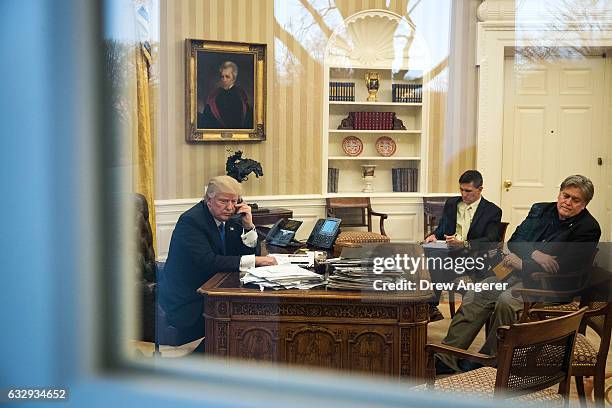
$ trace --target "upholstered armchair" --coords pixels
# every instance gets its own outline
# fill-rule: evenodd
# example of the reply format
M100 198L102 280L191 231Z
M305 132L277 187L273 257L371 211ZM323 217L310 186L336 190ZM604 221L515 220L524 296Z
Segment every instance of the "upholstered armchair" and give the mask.
M492 356L471 352L440 344L426 344L426 351L428 356L427 369L428 380L427 385L415 388L419 390L428 389L446 393L452 393L453 397L474 397L483 399L502 398L523 404L540 406L545 402L567 406L569 387L570 369L577 331L586 309L582 309L558 318L503 326L498 329L498 355ZM467 372L435 380L435 366L434 353L448 353L483 365L483 367Z
M327 198L326 203L326 208L327 216L342 219L341 227L367 227L367 231L349 231L343 230L338 236L335 242L334 251L334 255L339 255L343 247L357 245L361 243L390 242L390 238L386 234L384 226L384 221L388 218L387 214L376 212L372 210L370 199L369 197L354 197L350 198ZM379 227L380 233L372 232L373 226L372 216L379 216Z
M573 290L559 291L521 288L512 290L513 296L522 296L524 303L524 310L520 320L526 321L529 316L536 314L540 318L566 315L582 307L587 308L580 326L578 333L572 366L572 375L575 379L577 391L582 408L587 408L584 377L593 376L593 390L596 406L603 408L605 404L605 373L612 332L612 304L609 300L609 295L612 291L612 279L609 271L599 267L593 267L583 285ZM599 341L592 342L586 335L586 328L590 328ZM560 279L558 275L550 275L539 272L535 277L554 279ZM565 300L567 303L558 303Z

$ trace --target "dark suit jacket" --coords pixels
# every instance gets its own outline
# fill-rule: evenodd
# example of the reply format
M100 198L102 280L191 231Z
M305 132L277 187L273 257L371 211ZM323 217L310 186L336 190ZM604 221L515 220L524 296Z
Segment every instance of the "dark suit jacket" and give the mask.
M467 235L467 239L474 247L480 243L489 242L499 242L501 237L499 237L499 229L502 213L501 209L496 205L482 197L478 207L475 212ZM447 200L445 204L440 222L434 233L439 240L443 240L445 235L452 235L456 233L457 213L457 206L462 201L461 197L452 197Z
M227 129L240 128L253 128L253 110L248 102L248 97L245 91L239 85L235 85L227 91L222 88L217 88L207 99L205 108L203 113L198 114L198 128L210 128L214 129L221 128Z
M560 267L559 274L572 274L584 270L590 263L601 234L600 226L586 208L576 216L560 222L555 202L550 203L537 203L532 206L526 219L518 226L508 243L509 250L518 255L523 260L523 266L521 274L526 286L534 286L530 279L533 272L542 270L540 266L531 259L531 254L537 250L556 257ZM561 224L556 228L552 234L550 226L555 222ZM560 281L558 286L554 288L559 290L568 289L572 286L561 286Z
M242 225L226 222L225 251L223 251L221 238L216 224L205 202L202 201L181 215L172 234L168 256L160 285L160 302L168 317L170 324L179 328L191 327L199 321L203 324L202 316L203 308L202 296L196 292L199 287L218 272L239 272L241 255L256 254L257 248L246 247L240 238L243 231ZM200 336L204 335L204 326Z

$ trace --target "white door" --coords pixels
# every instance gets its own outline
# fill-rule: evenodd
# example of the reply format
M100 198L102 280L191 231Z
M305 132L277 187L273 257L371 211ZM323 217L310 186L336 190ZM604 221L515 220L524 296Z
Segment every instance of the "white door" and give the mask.
M583 174L593 181L596 193L588 208L605 230L609 229L604 207L605 189L602 167L598 162L606 148L603 138L605 120L604 115L605 59L600 57L569 59L535 63L519 64L512 57L505 60L503 157L502 162L502 183L510 182L511 186L502 188L501 201L503 220L510 223L506 238L510 237L516 227L526 216L533 203L555 201L561 181L570 174Z

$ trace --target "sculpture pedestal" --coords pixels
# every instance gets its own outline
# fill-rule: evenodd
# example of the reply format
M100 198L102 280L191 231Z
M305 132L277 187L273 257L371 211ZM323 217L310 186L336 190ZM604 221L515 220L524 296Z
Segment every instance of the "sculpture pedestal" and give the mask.
M364 181L364 187L362 190L362 192L373 192L375 191L373 186L372 185L373 182L375 178L374 176L366 176L361 179Z
M373 182L375 178L374 173L376 166L377 165L361 165L362 169L362 175L363 175L362 179L364 182L364 187L361 192L373 192L374 190L372 183Z

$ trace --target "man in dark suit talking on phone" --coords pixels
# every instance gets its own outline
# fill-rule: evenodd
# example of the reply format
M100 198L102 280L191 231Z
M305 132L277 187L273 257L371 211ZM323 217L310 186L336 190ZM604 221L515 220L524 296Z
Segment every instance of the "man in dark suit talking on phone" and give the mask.
M181 338L188 342L204 336L204 319L202 313L202 297L197 292L198 288L218 272L241 272L255 266L264 266L277 264L273 257L258 256L257 236L251 213L251 208L240 200L241 186L236 180L228 176L217 176L210 180L203 200L181 215L172 234L168 256L160 284L160 304L166 313L170 323L179 330ZM240 218L233 217L236 213Z

